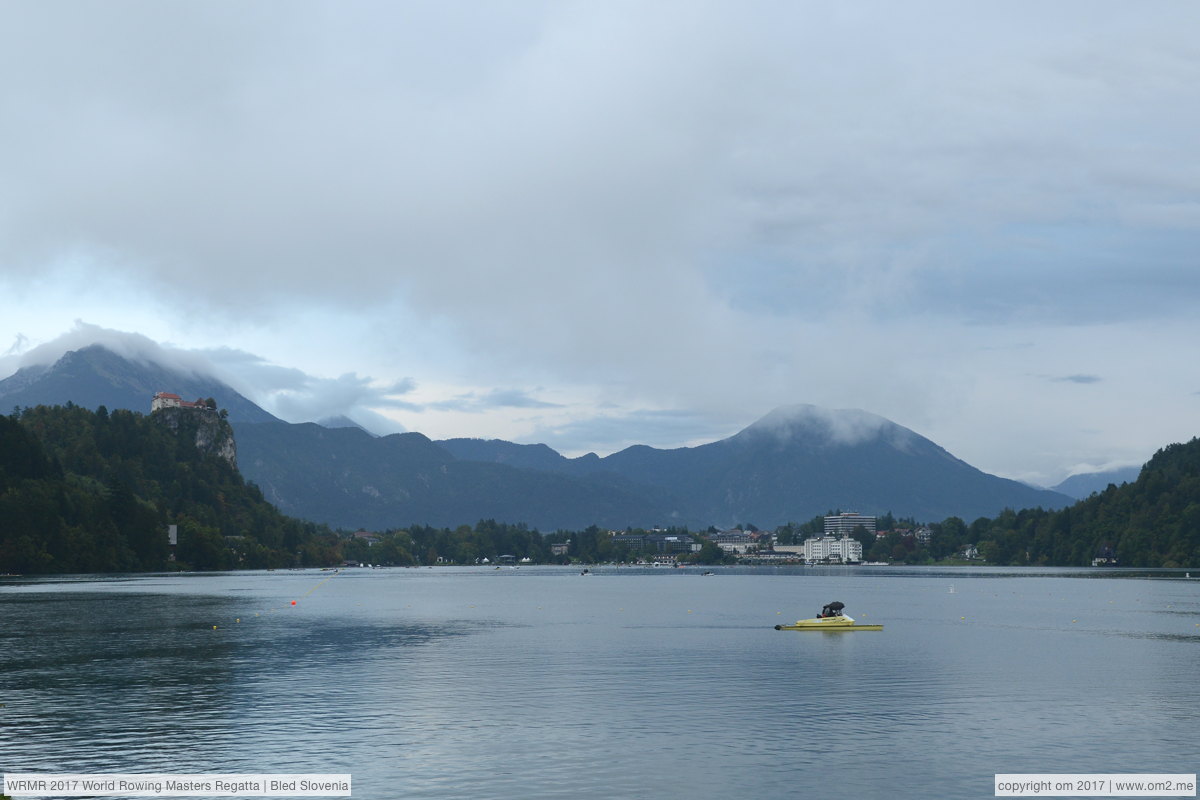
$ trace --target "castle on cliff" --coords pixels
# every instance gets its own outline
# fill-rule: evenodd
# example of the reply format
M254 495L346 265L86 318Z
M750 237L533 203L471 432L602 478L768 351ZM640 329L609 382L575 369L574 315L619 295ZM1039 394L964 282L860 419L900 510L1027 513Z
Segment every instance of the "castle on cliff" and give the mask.
M151 413L159 410L169 408L183 408L208 410L212 407L204 400L188 401L183 400L179 395L167 392L160 392L155 394L151 404Z

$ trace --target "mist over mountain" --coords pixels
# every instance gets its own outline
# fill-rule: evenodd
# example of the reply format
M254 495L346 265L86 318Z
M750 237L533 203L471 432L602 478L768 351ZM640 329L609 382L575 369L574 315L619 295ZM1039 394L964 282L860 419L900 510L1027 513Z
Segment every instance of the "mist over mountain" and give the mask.
M102 345L94 344L64 354L51 364L27 366L0 382L0 409L9 410L16 406L63 405L69 402L92 411L103 405L110 410L119 408L148 413L153 396L159 392L171 392L189 400L212 397L228 414L231 422L266 422L279 420L219 380L189 370L140 359L127 358Z
M990 475L970 466L927 439L880 416L859 410L831 410L808 405L779 407L732 437L694 447L661 450L639 444L600 459L593 454L569 460L543 445L517 445L497 440L449 440L438 443L456 456L578 475L611 473L664 492L674 504L667 513L670 521L699 519L721 526L747 522L763 527L807 519L837 507L867 513L891 512L928 521L957 516L968 520L995 514L1005 508L1059 508L1071 502L1065 495Z
M170 391L186 397L213 397L234 423L242 473L285 513L341 527L390 528L416 523L449 526L486 519L530 524L540 529L680 525L698 528L746 523L766 527L808 519L833 509L895 514L932 522L954 515L969 520L1011 508L1058 508L1070 503L1065 495L989 475L958 459L928 439L882 417L859 410L831 410L803 404L776 409L732 437L698 446L665 450L638 444L602 458L593 453L568 459L544 444L524 445L499 440L451 439L435 443L417 432L377 437L346 418L297 425L281 422L215 378L145 360L125 358L99 345L66 353L51 365L25 368L0 383L0 402L15 406L74 404L90 408L102 405L147 413L154 392Z
M1117 486L1136 481L1142 469L1140 465L1096 472L1084 473L1073 475L1056 485L1051 487L1053 491L1057 491L1075 499L1085 499L1094 493L1105 491L1110 484Z
M363 431L374 437L376 434L354 420L344 415L334 415L336 416L327 417L316 421L316 424L322 427L331 429L348 428L355 428Z

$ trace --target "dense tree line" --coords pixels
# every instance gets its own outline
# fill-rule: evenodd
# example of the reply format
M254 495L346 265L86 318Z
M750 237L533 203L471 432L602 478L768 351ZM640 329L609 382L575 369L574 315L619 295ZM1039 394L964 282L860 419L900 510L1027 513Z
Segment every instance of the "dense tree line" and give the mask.
M928 526L932 534L928 547L920 545L914 537L897 534L884 535L870 550L867 558L912 563L929 563L953 557L968 544L975 544L980 558L991 564L1014 565L1088 566L1097 557L1114 557L1120 566L1166 568L1200 565L1200 438L1187 443L1173 444L1159 451L1145 466L1136 481L1121 486L1109 485L1107 489L1062 510L1026 509L1018 511L1007 509L994 518L979 518L969 524L955 516Z
M343 542L342 551L345 560L360 563L407 566L445 563L458 564L475 564L483 561L494 562L501 556L511 556L515 560L527 558L540 564L551 560L548 542L539 532L524 525L499 523L494 520L481 520L475 526L463 525L455 529L416 525L403 529L387 530L368 539L349 537Z
M485 520L453 529L418 525L387 531L367 538L286 517L269 504L255 485L246 482L231 463L196 447L196 427L205 417L190 413L167 416L101 408L94 412L71 405L20 409L0 419L0 571L28 574L198 569L202 570L334 565L347 561L389 565L471 564L505 555L538 563L620 561L635 555L598 528L544 535L524 525ZM167 524L178 525L179 540L174 561L168 559ZM552 556L551 544L569 542L567 555ZM228 428L223 416L212 415L207 422Z
M471 564L504 556L540 563L632 561L643 555L598 527L543 534L524 525L485 520L453 529L416 525L363 538L283 516L223 458L197 448L196 426L204 422L204 413L178 415L170 426L160 416L101 409L95 412L70 405L19 409L0 419L0 572L44 573L325 566L349 561L391 565ZM877 519L880 530L892 531L878 538L864 529L854 531L868 560L921 564L952 558L972 543L986 562L1007 565L1087 565L1098 555L1113 554L1123 566L1168 567L1200 565L1200 438L1160 450L1133 484L1112 487L1061 511L1011 510L969 524L955 516L927 526L932 534L926 544L911 533L919 523L887 513ZM782 526L775 531L780 544L798 543L824 532L824 515ZM701 552L684 557L698 563L719 563L730 558L710 541L680 528L666 531L701 542ZM179 544L171 561L166 536L166 525L178 525ZM229 427L221 414L210 414L206 423ZM566 545L566 554L553 554L554 544Z
M646 555L610 535L608 530L593 525L581 531L559 531L543 534L522 524L508 524L489 519L480 521L474 526L463 525L455 529L416 525L375 535L373 541L351 537L342 547L346 559L354 562L392 565L479 564L485 559L490 563L503 556L545 564L630 562ZM683 554L680 560L690 560L696 563L720 563L733 560L713 543L689 533L686 528L671 528L657 533L687 537L703 544L698 554ZM647 530L629 527L625 533L646 535ZM565 545L565 553L555 554L552 545Z
M1123 567L1176 567L1200 565L1200 438L1187 443L1173 444L1161 450L1146 464L1136 481L1119 487L1113 485L1070 507L1052 513L1040 509L1004 512L994 519L979 519L965 527L959 519L952 524L953 531L942 531L945 543L968 541L975 543L981 556L992 563L1014 565L1089 565L1094 557L1112 554Z
M217 569L327 563L336 557L338 539L329 529L286 517L265 501L259 489L245 482L233 465L212 454L198 451L195 442L200 418L185 414L179 430L173 430L152 416L118 409L110 414L102 407L95 412L69 404L65 406L27 408L0 419L0 571L39 573L137 571L170 568ZM166 531L168 523L178 525L177 561L170 561ZM228 427L224 419L214 414L208 423Z

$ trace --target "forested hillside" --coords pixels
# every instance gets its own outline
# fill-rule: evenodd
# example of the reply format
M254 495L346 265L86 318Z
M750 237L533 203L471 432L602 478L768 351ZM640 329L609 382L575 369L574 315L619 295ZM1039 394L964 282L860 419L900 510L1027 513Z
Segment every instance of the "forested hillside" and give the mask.
M402 565L479 562L505 556L537 562L619 560L631 556L595 526L580 532L559 531L546 537L520 523L506 524L483 518L473 526L389 528L368 538L334 534L326 527L289 518L266 501L257 487L246 482L236 470L231 428L221 414L208 411L143 414L127 411L91 411L68 404L62 407L34 407L0 418L0 573L58 573L156 570L170 568L215 569L337 564L342 560ZM970 542L990 564L1086 566L1097 556L1113 555L1123 567L1187 567L1200 565L1200 439L1162 449L1147 464L1135 482L1107 489L1060 511L1012 510L968 524L955 516L928 526L933 534L927 546L901 531L918 526L912 519L899 526L890 514L880 518L881 527L898 531L863 543L870 559L924 564L953 556ZM822 516L803 526L781 528L788 541L820 531ZM169 560L166 525L179 525L177 560ZM566 556L551 556L550 542L571 542Z
M1144 467L1136 481L1118 487L1113 485L1070 507L1052 512L1040 510L1006 511L994 519L978 519L968 527L961 520L950 519L934 527L934 558L948 555L964 542L976 543L981 557L995 564L1089 565L1096 556L1113 555L1122 567L1179 567L1200 565L1200 438L1184 444L1173 444L1159 451Z
M232 434L227 422L215 412L146 415L123 410L94 412L69 404L65 406L28 408L0 418L0 572L43 573L156 570L169 567L203 569L330 563L337 557L336 538L325 528L286 517L265 501L257 488L245 482L228 457ZM179 525L178 562L168 561L167 524Z

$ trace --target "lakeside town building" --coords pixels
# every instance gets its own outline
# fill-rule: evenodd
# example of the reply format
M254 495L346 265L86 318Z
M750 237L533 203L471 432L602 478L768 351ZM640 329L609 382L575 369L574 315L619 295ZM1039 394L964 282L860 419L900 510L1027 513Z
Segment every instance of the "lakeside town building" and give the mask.
M855 512L844 512L836 515L826 516L824 520L824 533L826 537L842 538L850 536L856 528L863 527L868 533L875 534L877 529L877 518L873 516L862 515Z
M723 551L736 554L745 554L759 549L762 535L758 533L735 528L728 530L722 531L710 537Z
M683 535L652 533L640 534L610 532L613 542L625 544L631 553L685 554L699 551L700 545L693 540L691 536Z
M862 543L847 536L840 537L825 536L817 538L808 538L804 544L804 557L807 562L826 562L853 563L861 562L863 554Z

